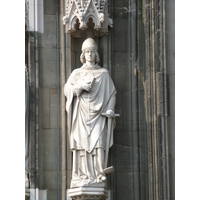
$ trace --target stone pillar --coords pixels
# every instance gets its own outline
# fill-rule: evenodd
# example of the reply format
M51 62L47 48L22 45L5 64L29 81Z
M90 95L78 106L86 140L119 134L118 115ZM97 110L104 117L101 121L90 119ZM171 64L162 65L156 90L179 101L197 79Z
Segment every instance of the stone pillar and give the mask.
M61 55L61 62L60 69L61 75L60 73L61 81L61 103L61 119L62 137L62 200L65 200L66 198L66 192L67 176L66 161L67 157L66 152L66 143L67 139L66 130L66 121L65 102L65 98L63 94L65 92L63 92L65 81L65 35L64 26L62 25L62 21L60 23L61 24L60 29L60 37ZM64 0L60 0L60 18L62 19L64 15Z
M165 0L154 1L152 0L146 0L144 6L144 13L145 35L146 57L146 70L145 91L145 104L146 110L147 132L148 161L149 181L148 183L149 187L149 199L152 200L170 200L169 183L169 172L168 149L168 134L167 123L168 109L167 86L166 61L165 18Z

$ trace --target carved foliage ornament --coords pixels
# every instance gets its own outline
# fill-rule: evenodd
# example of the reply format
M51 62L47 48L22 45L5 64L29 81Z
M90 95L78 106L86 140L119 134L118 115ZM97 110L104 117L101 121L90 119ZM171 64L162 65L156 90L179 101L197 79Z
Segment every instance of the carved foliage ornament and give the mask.
M67 29L69 33L75 32L76 30L75 26L78 19L79 25L79 29L84 30L86 30L88 27L87 23L89 22L89 19L93 19L92 20L94 24L94 29L101 32L105 34L107 34L108 30L108 26L112 27L113 23L112 19L110 19L108 13L107 0L69 0L70 2L71 3L67 3L66 10L66 14L63 18L63 24L68 26Z

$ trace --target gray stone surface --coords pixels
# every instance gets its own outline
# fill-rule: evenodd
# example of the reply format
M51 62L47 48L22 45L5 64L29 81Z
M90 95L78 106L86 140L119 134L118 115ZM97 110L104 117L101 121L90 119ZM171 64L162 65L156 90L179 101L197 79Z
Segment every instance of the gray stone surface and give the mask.
M58 13L59 7L59 1L57 0L44 0L44 14L47 15L56 15L54 14Z
M47 195L47 200L60 200L61 198L60 194L61 196L61 192L60 191L56 189L57 190L49 189Z
M129 60L128 60L129 58L128 53L120 51L114 53L115 63L115 84L119 91L125 91L129 90L130 86L129 84L130 82L129 75L130 75ZM119 80L123 80L124 81L119 81Z
M117 146L117 144L125 146L132 146L132 141L131 143L132 135L132 131L127 132L125 131L116 131L118 130L115 131L114 140L116 142L114 142Z
M116 21L114 22L118 24L118 26L113 27L114 36L113 41L115 45L114 46L114 51L119 52L126 52L128 51L127 46L128 48L130 43L129 38L128 31L129 25L128 27L127 19L123 19L119 18L121 19L116 20L118 19L114 20ZM121 57L122 59L125 57ZM123 40L121 39L122 37L123 39Z
M44 129L42 132L42 147L41 151L42 155L43 169L48 171L52 171L52 170L56 171L58 169L59 163L58 164L59 158L59 151L58 147L59 141L59 129L54 129L50 128L52 129Z
M59 89L57 88L50 88L50 128L59 128L59 118L60 120L59 111L60 111L59 108L59 94L60 96Z
M168 107L169 117L175 117L175 75L173 74L169 74L168 77L168 87L169 91L168 96L170 103Z
M58 23L57 18L59 18L55 15L44 15L44 32L42 35L41 33L40 42L39 46L45 48L56 48L56 47L58 44Z
M168 91L169 99L168 97L169 102L169 106L168 125L168 130L169 135L168 139L169 143L169 162L170 182L170 191L171 199L174 200L175 198L175 1L173 0L168 0L170 1L166 1L166 42L167 40L166 47L166 61L168 77Z
M42 172L44 176L44 187L50 189L50 190L52 189L56 191L58 188L58 177L59 179L58 175L58 171L56 170L57 171L50 170L52 171L47 171L45 170Z
M133 169L132 164L133 164L132 161L132 157L131 153L132 151L132 147L123 145L115 145L115 154L116 158L115 165L115 170L116 174L115 175L120 172L132 172ZM122 182L124 181L123 179Z
M125 199L129 200L127 199L132 199L134 195L133 192L133 174L129 172L120 172L116 173L115 177L116 185L115 191L116 191L114 200L115 199ZM123 176L123 180L122 178Z
M44 33L39 35L39 58L40 64L39 69L40 87L39 91L40 100L39 104L40 112L40 121L41 125L40 130L40 144L39 148L40 152L40 160L39 158L40 166L40 177L39 184L40 188L44 189L48 189L47 198L49 200L61 200L61 142L60 119L60 100L61 96L60 91L60 68L59 61L60 57L59 52L59 40L58 38L59 34L58 30L59 18L58 14L59 12L59 2L56 0L51 0L49 1L44 1Z
M41 86L46 87L59 87L60 83L59 78L59 70L57 54L57 49L55 48L40 48L40 82Z
M40 90L41 102L42 122L41 121L42 127L43 128L50 128L50 111L49 107L50 103L49 94L49 88L41 88Z

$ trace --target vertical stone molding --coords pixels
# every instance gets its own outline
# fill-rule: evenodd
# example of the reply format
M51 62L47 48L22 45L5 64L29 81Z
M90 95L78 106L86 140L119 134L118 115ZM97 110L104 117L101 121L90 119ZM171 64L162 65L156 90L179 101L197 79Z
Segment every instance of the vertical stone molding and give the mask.
M149 180L149 200L170 200L169 185L169 172L168 149L168 141L167 118L168 114L167 109L168 101L167 97L166 66L166 59L165 30L165 0L154 1L152 0L145 0L144 11L145 40L146 62L145 96L147 129L147 137Z
M25 3L25 188L28 189L29 187L29 136L30 138L29 133L29 80L28 63L27 64L28 58L28 47L27 49L28 43L28 1L26 0Z
M63 18L63 24L68 26L67 27L67 31L68 33L72 33L76 31L77 29L77 24L79 29L84 30L88 29L89 18L90 20L91 18L94 25L94 30L101 32L101 35L106 35L108 32L108 26L112 27L113 26L113 22L111 18L109 18L107 0L68 0L66 3L66 14Z

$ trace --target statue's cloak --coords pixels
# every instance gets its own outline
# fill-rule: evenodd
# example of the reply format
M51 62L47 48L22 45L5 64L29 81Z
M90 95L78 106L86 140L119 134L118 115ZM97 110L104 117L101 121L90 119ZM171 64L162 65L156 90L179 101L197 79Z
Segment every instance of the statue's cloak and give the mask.
M101 115L101 114L106 112L107 110L112 109L113 105L111 105L110 100L113 95L116 95L115 87L111 78L107 70L98 66L97 69L89 70L84 69L84 64L82 67L74 70L70 76L66 84L65 83L64 93L67 99L66 105L66 109L68 113L68 131L70 134L71 141L70 144L72 149L84 149L90 153L95 148L105 148L107 130L106 117ZM78 98L75 94L75 88L77 88L76 84L80 84L82 80L84 82L92 82L92 89L88 92L84 90ZM115 126L115 121L113 117L111 128L110 147L113 143L113 130Z

